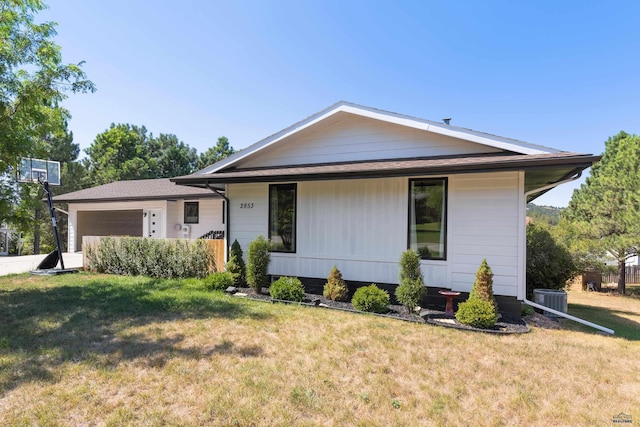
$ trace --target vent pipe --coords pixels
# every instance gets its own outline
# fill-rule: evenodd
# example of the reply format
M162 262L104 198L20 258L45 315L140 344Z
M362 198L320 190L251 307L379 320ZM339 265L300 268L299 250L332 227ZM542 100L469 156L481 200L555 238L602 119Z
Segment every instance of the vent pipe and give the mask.
M449 125L450 125L451 118L449 117L450 118L445 118L441 119L443 120L444 124Z

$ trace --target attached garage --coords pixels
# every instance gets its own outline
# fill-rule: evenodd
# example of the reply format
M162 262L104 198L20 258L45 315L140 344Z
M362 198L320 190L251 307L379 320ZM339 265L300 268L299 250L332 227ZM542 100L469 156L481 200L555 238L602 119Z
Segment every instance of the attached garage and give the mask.
M82 251L82 240L83 236L143 236L143 209L135 209L133 210L84 211L77 211L77 223L76 248Z

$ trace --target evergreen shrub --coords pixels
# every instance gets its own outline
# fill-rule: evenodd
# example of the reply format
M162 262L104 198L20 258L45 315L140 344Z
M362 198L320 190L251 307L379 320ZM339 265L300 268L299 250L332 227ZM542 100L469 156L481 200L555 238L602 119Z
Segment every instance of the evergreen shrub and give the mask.
M268 267L270 263L270 256L271 244L264 236L260 235L249 244L247 257L248 259L246 271L248 284L258 293L262 292L262 287L269 286L269 280Z
M376 284L371 284L371 285L358 288L354 294L352 301L353 307L361 311L380 313L388 312L389 294L375 285Z
M456 319L462 323L476 328L489 329L496 325L497 319L497 314L494 305L487 301L477 298L469 298L468 300L460 304L456 313Z
M328 299L335 301L346 301L348 297L348 288L345 282L342 277L342 274L338 268L334 266L331 271L323 290L323 296Z
M491 269L486 260L484 258L479 268L476 273L476 278L469 296L470 299L477 298L490 302L497 310L497 303L496 303L493 291L493 274Z
M274 299L299 302L303 300L305 295L304 292L304 288L300 280L294 277L281 277L271 284L269 289L271 297Z
M420 268L420 255L416 252L412 250L407 250L402 253L400 261L400 283L395 292L396 300L405 307L409 313L417 306L418 306L423 295L426 290Z
M228 260L225 267L226 271L233 275L234 282L234 286L239 287L245 287L247 283L246 280L246 266L243 257L243 253L240 243L235 239L231 247Z
M205 287L209 290L222 291L226 290L229 287L234 286L234 276L229 272L214 272L206 277L204 280Z

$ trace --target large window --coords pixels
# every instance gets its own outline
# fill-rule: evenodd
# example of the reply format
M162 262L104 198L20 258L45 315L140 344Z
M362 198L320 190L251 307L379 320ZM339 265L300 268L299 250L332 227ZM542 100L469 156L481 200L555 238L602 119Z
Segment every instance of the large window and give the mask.
M417 251L423 259L446 260L446 195L447 181L445 177L438 179L430 179L410 180L409 209L409 231L408 244L409 248Z
M199 224L199 202L184 202L184 224Z
M276 252L296 252L296 184L274 184L269 186L269 238L273 245L272 250Z

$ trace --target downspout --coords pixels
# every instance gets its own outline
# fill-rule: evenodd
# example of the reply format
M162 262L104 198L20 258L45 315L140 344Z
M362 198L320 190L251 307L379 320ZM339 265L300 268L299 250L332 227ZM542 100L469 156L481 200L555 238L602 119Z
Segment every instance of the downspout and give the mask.
M545 306L529 300L526 297L526 290L525 288L523 302L533 307L549 312L553 314L585 325L599 330L612 335L616 332L613 330L605 327L565 313ZM525 203L527 197L532 194L542 191L554 188L562 184L577 180L582 176L582 172L578 172L576 175L567 179L529 191L524 193L525 199ZM525 245L525 261L526 259L526 243ZM526 271L525 272L525 282L526 280ZM526 270L526 264L524 269Z
M206 187L210 190L214 192L225 200L225 215L226 219L225 224L225 240L227 243L225 246L225 255L224 257L225 261L225 265L228 260L229 254L228 245L229 247L230 217L230 202L228 197L222 193L221 193L216 189L210 186L208 180L206 183Z

